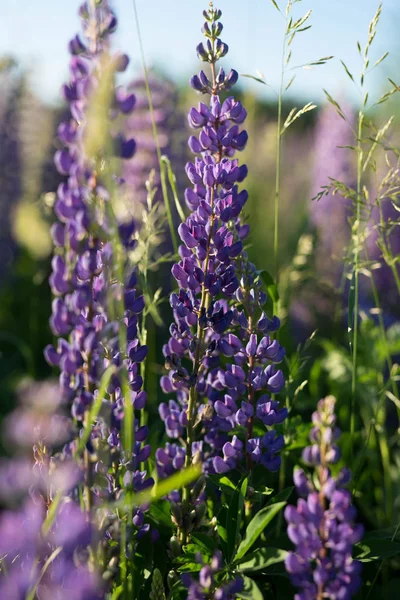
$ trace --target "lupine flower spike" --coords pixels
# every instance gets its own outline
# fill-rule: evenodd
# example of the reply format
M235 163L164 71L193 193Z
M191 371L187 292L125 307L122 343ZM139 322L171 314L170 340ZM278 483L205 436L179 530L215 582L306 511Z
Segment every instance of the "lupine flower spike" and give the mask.
M207 373L218 361L216 349L218 340L232 322L233 314L226 302L235 294L239 284L234 267L234 260L242 250L241 236L245 235L247 228L239 229L235 236L228 223L236 220L247 198L247 192L239 192L237 185L246 177L247 169L245 165L240 166L234 156L237 150L243 150L247 140L247 133L239 129L246 116L246 110L231 96L221 103L219 93L229 90L239 77L232 69L227 75L222 68L216 71L216 62L227 54L228 48L219 38L222 31L221 12L212 7L204 13L206 22L202 30L207 39L206 46L199 44L197 50L200 59L210 64L211 79L202 71L191 79L193 89L210 96L209 106L203 102L189 111L189 125L200 130L199 136L190 136L189 146L193 153L201 155L186 165L186 172L194 188L188 188L185 193L186 203L192 214L179 226L179 234L183 244L179 249L181 260L173 266L172 271L180 289L170 297L176 321L170 327L171 337L164 349L169 376L162 377L161 386L166 393L177 392L177 402L173 400L160 406L160 415L165 422L168 434L173 438L186 438L185 448L173 442L156 453L159 475L164 476L204 456L203 441L196 439L196 433L203 422L211 417L212 409L207 400ZM188 491L184 489L184 500L188 500Z
M360 585L361 563L352 559L352 546L362 538L363 527L355 523L356 512L351 503L351 494L343 486L350 481L349 469L343 468L337 476L331 475L330 466L338 461L340 454L336 442L340 435L336 422L334 396L328 396L320 401L312 417L313 425L310 435L312 445L305 448L303 452L303 461L315 467L317 477L309 477L301 468L294 473L294 480L297 492L301 497L296 506L288 506L285 511L285 517L288 523L288 536L295 545L297 550L288 554L285 563L293 584L301 590L295 596L295 600L322 600L326 598L333 600L348 600L356 593Z
M72 118L59 126L59 138L64 147L56 153L55 160L58 170L69 178L59 186L55 208L58 221L52 229L56 252L52 262L53 270L50 281L54 296L51 326L54 334L59 337L57 348L49 345L45 352L48 362L61 370L60 383L65 400L71 404L73 417L78 424L87 424L88 414L99 392L100 378L108 366L115 367L98 420L87 445L87 453L96 463L89 466L87 474L87 507L96 502L96 496L118 496L121 481L137 490L152 484L146 473L138 470L139 465L149 457L150 447L143 444L147 436L147 429L134 420L132 433L133 447L128 449L122 442L122 426L127 402L132 402L133 412L142 410L147 401L138 367L147 354L147 347L140 345L137 334L137 319L144 306L143 297L136 294L136 274L122 274L126 281L119 280L115 254L110 238L116 237L121 250L133 247L134 222L115 223L110 205L110 193L104 186L96 158L87 157L85 143L88 109L103 75L104 56L109 50L109 35L116 29L116 17L105 2L97 2L94 8L91 3L84 3L80 10L85 38L85 43L77 36L70 42L71 60L71 81L63 87L64 96L69 103ZM121 88L113 89L110 118L131 113L136 98ZM132 158L136 141L116 135L112 141L116 154L125 159ZM118 54L110 58L116 71L124 71L128 63L127 56ZM120 466L110 474L108 461ZM123 389L123 378L128 379L129 395ZM134 523L142 527L144 518L141 513ZM102 483L93 484L94 472Z

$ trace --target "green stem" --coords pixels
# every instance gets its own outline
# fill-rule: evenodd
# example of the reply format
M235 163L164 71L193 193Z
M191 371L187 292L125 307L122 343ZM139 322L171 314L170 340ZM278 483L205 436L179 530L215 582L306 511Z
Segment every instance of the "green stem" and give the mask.
M284 66L286 46L287 28L287 19L286 17L284 38L282 46L281 67L281 75L278 102L277 130L276 145L276 162L275 185L274 216L274 263L275 279L276 285L278 285L279 279L279 261L278 257L279 251L279 214L280 192L281 166L281 142L282 112L283 90L284 78L285 70ZM274 314L278 313L278 305L279 301L275 304L274 300Z
M354 225L355 251L354 260L354 304L353 317L354 321L353 330L353 345L352 368L352 381L351 390L352 394L351 401L350 424L351 446L353 451L353 438L355 430L355 401L357 385L357 358L358 344L359 322L359 272L360 242L359 238L360 230L361 206L361 184L362 164L363 154L361 146L361 140L364 114L360 108L358 116L357 149L357 195L356 218Z

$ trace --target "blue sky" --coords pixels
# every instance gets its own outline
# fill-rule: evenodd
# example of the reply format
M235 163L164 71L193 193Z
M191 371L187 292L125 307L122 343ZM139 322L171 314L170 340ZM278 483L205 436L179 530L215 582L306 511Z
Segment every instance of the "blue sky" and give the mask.
M12 54L26 67L33 70L32 80L37 91L48 101L57 102L60 87L67 74L68 57L67 42L80 28L77 14L79 0L0 0L0 54ZM368 24L377 8L378 0L302 0L295 8L299 17L312 8L312 29L300 35L293 47L293 65L300 64L328 55L337 57L327 65L311 70L299 70L291 92L311 100L320 98L323 86L335 93L355 95L351 84L345 75L338 59L344 58L350 69L357 73L360 67L355 41L365 42ZM162 68L172 77L181 81L188 77L199 68L194 46L201 40L202 11L206 6L206 0L137 0L137 4L147 62ZM283 20L268 0L220 0L217 5L222 9L224 27L223 38L231 48L225 66L232 66L241 73L255 74L260 70L275 89L279 81L279 59L283 30ZM395 77L400 50L396 43L396 26L400 21L400 2L396 0L384 0L382 17L373 54L376 58L386 50L391 51L392 60L380 70L381 78L388 74ZM113 5L119 18L119 28L114 40L115 47L131 55L130 76L140 70L139 50L136 35L132 0L114 0ZM259 93L269 93L263 87L248 80L241 81Z

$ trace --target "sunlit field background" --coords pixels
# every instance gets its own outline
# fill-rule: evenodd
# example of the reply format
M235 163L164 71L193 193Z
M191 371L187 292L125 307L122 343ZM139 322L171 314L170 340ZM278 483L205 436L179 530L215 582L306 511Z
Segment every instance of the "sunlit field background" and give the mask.
M397 523L400 517L399 379L400 333L400 218L398 161L400 156L399 41L400 5L397 0L385 0L366 68L363 56L369 25L377 9L376 0L303 0L292 8L297 19L312 9L307 30L299 32L281 58L286 21L268 0L219 0L229 52L222 64L236 69L240 76L234 94L246 107L249 141L240 158L249 168L246 186L250 197L243 211L251 230L245 249L259 271L269 299L269 313L275 308L281 321L279 341L286 348L284 401L291 411L284 432L286 442L281 470L273 482L278 492L291 485L291 474L309 435L311 416L320 397L335 395L343 465L351 468L353 500L367 535L373 530L375 543L364 565L364 584L357 598L398 598L400 587ZM78 0L0 1L0 417L8 429L7 416L28 394L49 393L59 374L46 363L42 350L55 340L49 325L52 297L49 281L53 248L51 236L57 187L64 179L55 168L53 156L59 146L57 126L69 113L59 91L68 74L68 42L79 29ZM186 113L200 100L187 81L199 68L195 50L201 34L201 12L206 6L199 0L137 0L137 13L161 153L167 157L176 179L177 205L170 187L173 227L179 226L186 182L185 163L192 157L186 141L191 134ZM112 4L120 22L112 46L130 55L129 69L117 77L138 97L135 111L124 127L137 141L137 152L120 173L130 186L123 203L139 222L146 222L146 182L150 178L156 183L154 202L163 205L158 158L149 108L134 6L130 0L115 0ZM167 219L155 227L150 221L148 287L151 306L147 320L146 392L150 439L157 445L163 438L163 424L158 419L158 405L166 400L158 382L165 369L162 351L172 317L168 297L176 284L171 275L173 245ZM294 593L286 581L281 588L263 588L264 598L292 598ZM5 458L16 450L6 435L2 435L0 453ZM139 243L132 260L142 261L146 250ZM359 112L365 114L361 139L358 134ZM279 200L279 223L276 219L276 196ZM278 540L284 535L280 522ZM281 132L278 136L278 110Z

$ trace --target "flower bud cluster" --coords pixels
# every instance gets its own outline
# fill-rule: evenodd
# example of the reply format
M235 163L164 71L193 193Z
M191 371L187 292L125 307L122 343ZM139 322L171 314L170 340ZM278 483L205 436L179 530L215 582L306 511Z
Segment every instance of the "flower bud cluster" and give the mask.
M336 463L339 458L339 451L335 443L340 433L336 426L335 405L335 398L330 396L320 400L312 418L314 426L309 434L312 445L304 449L303 460L316 467L318 483L301 469L295 472L294 477L297 492L301 497L296 506L286 506L285 517L288 523L288 536L295 545L297 550L288 554L285 563L293 584L302 591L294 597L298 600L309 598L324 599L351 598L357 591L360 585L361 564L352 558L352 546L362 538L363 526L355 524L356 512L351 503L351 495L343 486L350 481L350 475L347 469L343 469L337 476L332 476L329 465Z
M208 599L221 600L232 600L237 598L237 594L243 590L244 585L243 580L239 577L222 585L216 583L216 577L223 568L223 562L221 553L218 550L211 559L211 563L203 566L199 573L198 581L194 579L188 574L185 573L182 577L183 584L187 588L188 592L187 596L188 600L204 600ZM198 556L196 561L203 565L203 560L201 556Z

